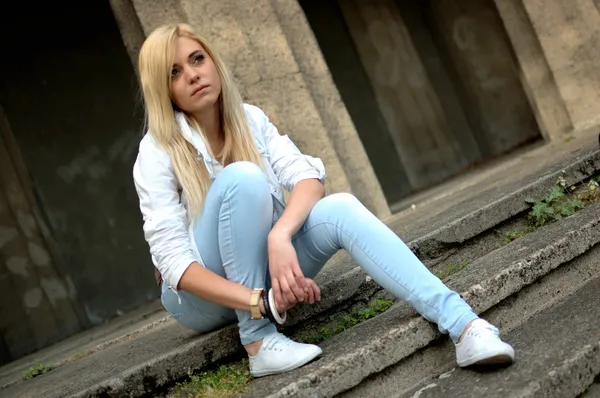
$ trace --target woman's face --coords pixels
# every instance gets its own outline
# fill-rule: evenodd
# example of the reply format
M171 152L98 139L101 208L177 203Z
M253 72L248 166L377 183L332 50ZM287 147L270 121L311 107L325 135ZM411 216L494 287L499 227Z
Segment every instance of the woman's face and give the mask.
M173 103L181 110L191 114L199 114L213 107L216 103L221 92L221 82L217 71L212 59L208 55L202 46L196 41L186 37L180 37L177 39L176 50L171 75L171 92Z

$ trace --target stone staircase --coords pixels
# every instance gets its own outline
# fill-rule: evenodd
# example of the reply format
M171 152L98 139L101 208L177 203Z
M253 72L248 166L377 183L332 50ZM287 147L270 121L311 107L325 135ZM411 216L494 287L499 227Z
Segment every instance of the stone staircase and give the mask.
M398 302L385 312L322 342L324 354L319 360L288 374L254 380L245 395L249 397L456 397L534 396L555 397L597 396L600 389L594 381L600 373L600 244L600 202L592 203L570 217L543 227L507 243L506 234L521 228L529 208L525 198L542 198L561 177L569 187L596 175L600 170L600 153L594 136L559 148L543 147L497 166L482 170L435 192L415 210L408 210L386 221L434 272L446 272L449 264L464 264L444 280L450 287L460 292L476 311L500 327L503 338L515 346L518 360L514 366L491 373L456 369L453 345L434 326L419 316L404 303ZM187 374L242 357L236 327L232 326L206 335L195 336L167 317L152 325L116 339L90 355L69 362L30 381L11 379L10 365L0 368L0 397L22 397L161 396L177 381L183 379ZM315 328L334 314L361 305L376 294L385 294L345 254L335 257L319 277L323 300L315 306L303 306L294 310L286 327L294 336Z

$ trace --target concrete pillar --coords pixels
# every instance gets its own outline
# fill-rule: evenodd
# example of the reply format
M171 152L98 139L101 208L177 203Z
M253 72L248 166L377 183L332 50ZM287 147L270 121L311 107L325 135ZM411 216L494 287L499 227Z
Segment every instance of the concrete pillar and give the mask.
M369 208L380 217L390 214L389 207L377 177L344 103L334 82L312 30L297 0L271 0L282 30L292 51L301 73L318 111L328 136L335 150L345 172L353 193Z
M330 75L311 30L296 0L213 0L209 1L185 0L164 0L153 2L138 0L111 0L111 4L131 56L136 59L140 44L140 27L145 37L157 26L167 23L186 22L195 28L214 45L230 68L240 87L244 100L262 108L282 133L289 134L302 151L323 159L328 171L327 192L352 192L380 218L389 214L389 207L353 125ZM131 11L135 12L136 18L131 18Z
M542 118L547 120L548 134L552 137L560 134L561 130L578 132L593 129L600 129L600 50L600 14L594 0L574 0L566 2L561 0L549 0L541 2L536 0L495 0L498 6L522 66L532 97ZM526 17L530 28L525 21Z
M509 37L517 59L522 85L534 111L541 132L546 140L551 140L559 138L572 131L573 127L563 99L560 94L555 80L538 38L525 9L522 0L494 0Z

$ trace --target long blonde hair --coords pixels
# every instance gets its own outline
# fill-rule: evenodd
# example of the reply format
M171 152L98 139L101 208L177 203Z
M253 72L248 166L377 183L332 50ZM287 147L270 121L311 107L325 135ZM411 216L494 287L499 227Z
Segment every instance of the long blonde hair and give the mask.
M224 133L224 146L220 156L222 164L226 165L238 161L250 161L262 167L261 159L253 138L244 109L241 96L226 65L206 40L194 32L188 24L173 24L158 27L146 38L139 55L139 71L146 112L146 127L154 139L169 154L176 175L186 197L189 212L193 215L200 213L206 195L210 186L210 176L203 162L198 159L196 148L186 140L181 132L176 119L176 111L171 99L171 72L176 49L176 42L179 37L186 37L196 41L201 45L213 61L221 81L221 93L218 100L221 127ZM203 133L197 122L186 114L186 121L204 137Z

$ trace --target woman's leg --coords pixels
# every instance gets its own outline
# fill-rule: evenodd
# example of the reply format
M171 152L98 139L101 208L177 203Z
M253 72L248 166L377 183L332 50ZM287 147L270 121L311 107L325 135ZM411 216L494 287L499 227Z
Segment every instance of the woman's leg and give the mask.
M267 268L267 236L273 224L273 204L269 186L264 175L258 166L248 162L236 162L224 168L214 181L207 195L201 216L194 224L194 237L205 267L225 278L251 288L259 288L264 287ZM233 310L198 298L188 292L178 292L177 296L171 289L164 289L162 301L168 311L179 321L186 326L199 332L207 332L218 328L237 319L239 323L241 343L245 345L262 340L265 336L276 332L276 327L267 320L250 320L250 312Z
M449 289L423 265L407 246L388 228L362 205L354 196L347 194L335 194L327 197L318 202L309 215L306 222L293 239L301 267L306 277L314 277L329 258L338 250L342 248L348 251L365 272L388 291L411 305L425 318L437 324L441 332L449 333L456 346L457 362L460 367L476 364L511 364L514 359L514 349L499 339L497 328L478 318L467 303L455 292Z
M396 234L370 212L351 194L335 194L326 197L317 203L311 212L305 224L294 238L294 243L302 269L306 277L314 277L329 258L341 248L347 250L364 271L386 290L413 306L423 317L437 324L443 333L450 333L452 339L456 342L469 323L478 317L467 303L455 292L449 289L434 275L429 271Z

